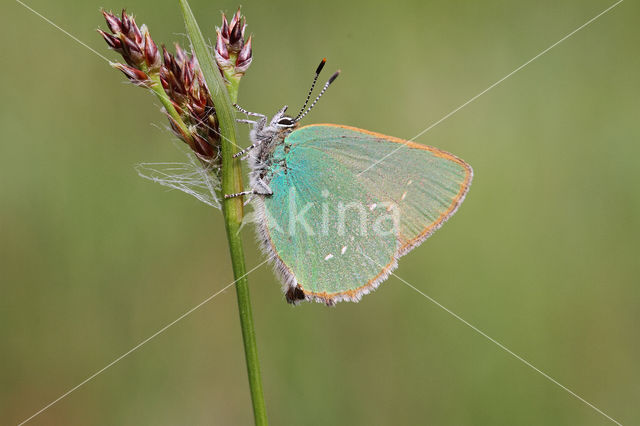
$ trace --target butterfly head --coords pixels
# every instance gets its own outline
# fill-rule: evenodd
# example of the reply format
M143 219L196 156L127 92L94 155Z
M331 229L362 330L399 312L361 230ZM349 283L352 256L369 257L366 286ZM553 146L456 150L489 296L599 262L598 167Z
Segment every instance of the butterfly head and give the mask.
M286 115L287 107L286 105L278 111L272 118L270 124L273 127L279 130L286 129L295 129L298 125L298 121L293 117Z
M294 118L288 116L284 116L276 122L276 126L286 128L296 127L298 124L298 122L294 120Z
M268 125L263 121L264 125L258 124L257 127L259 128L258 133L278 135L282 138L286 136L299 126L298 120L297 122L293 116L286 115L287 106L284 106L272 117Z
M327 59L323 59L316 70L313 82L303 105L298 114L294 117L285 114L288 107L284 106L272 117L270 121L265 117L254 123L254 127L250 134L253 141L262 140L260 141L269 140L267 141L281 140L298 127L300 122L311 110L333 82L338 76L341 71L336 71L325 84L320 92L308 107L309 102L320 73Z

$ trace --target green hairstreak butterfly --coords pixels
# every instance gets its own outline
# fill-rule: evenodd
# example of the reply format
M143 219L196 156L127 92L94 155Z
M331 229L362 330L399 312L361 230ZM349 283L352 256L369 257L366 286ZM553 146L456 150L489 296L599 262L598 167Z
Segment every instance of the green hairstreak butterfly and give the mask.
M250 191L225 196L252 195L256 212L258 236L265 252L273 258L276 270L282 280L286 298L291 304L310 299L330 305L340 301L358 301L385 280L397 265L397 260L421 243L455 213L468 191L473 175L472 167L459 158L441 150L358 128L332 124L314 124L298 128L298 122L310 111L339 73L332 76L310 106L306 108L319 74L325 63L324 58L318 68L308 96L297 117L285 116L286 106L276 113L270 121L263 114L251 113L239 107L241 112L257 117L257 121L239 120L254 125L250 133L252 145L235 156L246 155L250 168Z

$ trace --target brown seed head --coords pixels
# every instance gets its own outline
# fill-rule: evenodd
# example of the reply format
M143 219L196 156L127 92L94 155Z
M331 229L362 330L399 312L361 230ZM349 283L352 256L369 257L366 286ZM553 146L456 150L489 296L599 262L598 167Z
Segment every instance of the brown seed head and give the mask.
M229 23L224 13L222 16L222 25L217 30L215 53L216 62L226 79L240 79L250 65L252 60L252 55L251 36L245 43L246 21L242 15L239 8Z
M153 74L158 72L161 65L161 57L156 45L153 41L146 26L138 27L133 16L127 14L125 10L122 11L121 18L110 12L103 10L102 12L108 27L112 34L98 30L110 48L114 50L120 54L128 65L141 71Z
M145 86L148 84L149 77L146 73L133 67L118 63L111 63L111 66L122 71L129 80L135 84Z
M196 58L186 52L176 43L174 55L163 46L160 50L151 37L146 25L137 26L134 17L123 10L120 17L103 10L102 12L110 32L98 30L109 47L121 55L126 64L111 64L122 72L128 79L136 84L157 89L153 82L159 80L171 104L177 113L167 114L171 129L181 139L202 159L210 163L219 163L220 140L219 129L215 109ZM226 78L240 78L252 61L251 36L245 43L244 38L246 24L238 9L229 23L223 14L222 27L218 29L215 51L216 60L221 71Z
M190 136L194 143L191 147L198 155L210 161L217 161L220 144L219 131L212 100L206 87L202 74L195 57L189 55L176 43L176 55L171 54L163 45L162 49L163 65L160 69L160 76L163 87L183 120L190 130ZM184 140L185 138L181 131L172 122L172 127L178 137Z

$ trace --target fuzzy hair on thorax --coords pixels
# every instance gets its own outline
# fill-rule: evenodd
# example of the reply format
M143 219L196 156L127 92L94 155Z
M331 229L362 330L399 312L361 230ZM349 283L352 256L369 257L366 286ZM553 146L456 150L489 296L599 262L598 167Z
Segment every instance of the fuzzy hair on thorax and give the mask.
M285 113L287 106L283 106L272 118L268 123L266 116L256 122L250 132L249 136L251 141L255 146L248 158L248 163L250 170L250 184L252 189L260 189L257 183L258 179L262 179L266 184L267 172L272 163L273 153L276 147L284 143L284 138L298 127L298 123L296 122L289 126L284 126L278 123L282 120L289 118L293 122L291 118L286 116Z

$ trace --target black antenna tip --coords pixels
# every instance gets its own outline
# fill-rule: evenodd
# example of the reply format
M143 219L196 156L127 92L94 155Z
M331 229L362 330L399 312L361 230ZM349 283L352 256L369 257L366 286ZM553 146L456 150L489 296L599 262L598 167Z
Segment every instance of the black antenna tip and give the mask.
M327 84L331 84L339 75L340 74L340 70L338 70L330 77Z
M321 72L326 62L326 58L323 58L319 65L318 66L315 73L317 76Z

